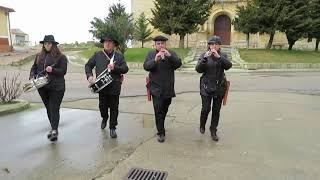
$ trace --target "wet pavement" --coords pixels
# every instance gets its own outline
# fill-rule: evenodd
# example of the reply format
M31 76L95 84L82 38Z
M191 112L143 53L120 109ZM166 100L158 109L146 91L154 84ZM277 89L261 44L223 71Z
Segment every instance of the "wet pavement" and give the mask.
M124 113L120 113L119 118L118 139L113 139L109 137L109 130L100 130L100 115L98 111L70 109L61 109L61 121L59 129L59 139L56 143L52 143L46 139L46 134L49 130L49 123L44 109L35 110L6 116L0 118L0 130L2 135L0 138L2 145L0 149L0 179L90 179L101 175L112 170L118 162L125 158L133 152L137 146L155 135L153 125L153 115L148 115Z
M1 117L0 124L0 132L5 135L0 138L0 142L5 145L0 150L1 157L0 162L0 179L96 179L118 180L123 179L132 167L163 170L169 173L168 180L197 179L204 180L215 179L299 179L316 180L320 178L320 145L318 140L319 133L320 96L286 93L241 92L232 92L229 98L228 105L222 108L219 132L221 139L218 143L212 141L208 131L210 119L207 125L206 135L201 135L198 131L201 103L199 93L181 93L173 101L168 113L168 117L166 122L167 136L166 142L162 144L158 143L155 136L156 131L153 123L152 104L143 97L125 97L120 99L120 110L118 131L119 139L111 139L108 130L100 130L100 120L96 98L63 103L59 140L56 144L49 142L46 138L49 123L46 119L45 109L40 109Z
M316 82L320 82L320 72L253 72L249 73L245 72L239 73L234 73L226 72L227 76L231 83L231 91L252 92L277 92L305 94L316 95L320 95L320 84ZM66 91L64 101L73 101L81 99L93 98L97 98L97 95L91 93L86 79L84 73L71 72L66 75ZM123 83L121 97L144 95L146 94L145 82L146 72L142 71L135 71L125 75L125 79ZM200 75L196 73L176 73L176 81L175 88L177 93L190 92L199 92L199 81ZM40 102L41 100L37 92L36 91L29 93L24 93L21 98L28 100L30 102ZM22 82L27 82L28 72L26 71L20 71ZM6 71L9 74L17 73L19 71L13 70L0 71L0 78Z
M226 72L227 77L231 82L231 91L270 92L277 92L320 95L320 83L320 71L308 72L287 72L283 71L271 72L247 71L235 71L231 70ZM91 93L88 87L88 83L85 77L83 63L84 59L77 59L77 52L67 52L70 62L68 65L68 72L65 77L66 81L66 91L64 101L75 101L80 99L97 98L97 95ZM145 83L145 78L148 73L141 69L130 69L128 74L124 75L124 83L123 81L121 96L123 97L144 95L146 94ZM190 72L177 71L175 87L177 93L190 92L199 92L199 81L200 75L194 71ZM0 78L7 74L11 76L20 72L20 78L23 84L28 82L29 73L32 63L31 61L21 66L0 66ZM37 92L23 93L21 98L28 100L30 102L39 102L41 101Z
M168 180L189 180L197 179L201 180L224 179L230 180L243 179L277 179L299 179L316 180L320 179L320 146L319 142L320 90L320 72L226 72L227 76L231 83L231 90L227 105L221 110L221 120L219 132L221 139L217 144L210 139L208 130L210 119L208 120L206 135L201 135L198 131L201 103L198 91L200 74L194 73L176 72L176 87L177 96L170 107L166 123L167 139L163 145L156 142L152 103L147 101L145 95L145 80L146 72L134 70L125 75L120 102L120 110L118 131L118 139L111 139L108 130L101 130L97 96L89 91L83 70L81 66L70 63L70 67L66 79L67 88L61 112L61 122L59 139L57 143L51 143L46 138L46 133L49 129L49 123L44 109L36 107L28 111L0 117L1 146L0 151L0 179L90 179L95 178L99 179L116 180L123 179L132 167L164 170L169 172ZM0 75L20 73L23 82L27 81L29 64L19 67L0 67ZM22 94L22 98L35 103L40 102L40 98L37 92Z
M110 173L104 175L100 180L116 180L123 179L132 167L136 167L155 170L168 171L168 180L210 180L214 179L229 180L281 180L285 179L296 180L320 180L320 143L318 139L320 132L318 132L320 111L320 96L301 95L290 93L241 92L231 92L228 105L222 108L219 131L220 141L216 143L211 140L209 130L210 118L204 135L199 133L199 118L201 107L199 93L182 93L173 102L169 114L175 117L172 125L167 128L166 142L160 145L155 138L149 140L137 148L135 152L122 162Z

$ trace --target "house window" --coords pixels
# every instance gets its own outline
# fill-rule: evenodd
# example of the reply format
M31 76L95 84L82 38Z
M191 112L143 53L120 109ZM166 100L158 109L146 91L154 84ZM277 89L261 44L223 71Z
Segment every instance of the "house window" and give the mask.
M16 35L16 44L24 44L25 42L25 36L20 35Z

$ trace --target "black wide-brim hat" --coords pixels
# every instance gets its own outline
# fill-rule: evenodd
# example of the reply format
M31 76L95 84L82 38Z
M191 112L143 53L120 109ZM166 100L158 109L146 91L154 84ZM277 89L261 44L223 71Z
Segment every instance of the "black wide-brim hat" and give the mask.
M166 41L169 39L163 36L160 35L155 37L154 36L153 41Z
M44 44L46 42L50 42L55 44L59 44L60 43L56 42L53 35L45 35L44 39L41 41L39 42L42 44Z
M104 41L110 41L114 42L115 46L118 46L119 45L119 41L117 40L115 36L109 33L108 33L100 40L100 44L101 42L103 45Z

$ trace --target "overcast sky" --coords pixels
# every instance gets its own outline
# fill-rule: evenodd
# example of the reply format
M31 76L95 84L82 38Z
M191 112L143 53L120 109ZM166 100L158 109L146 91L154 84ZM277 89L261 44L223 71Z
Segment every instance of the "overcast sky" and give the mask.
M80 1L72 0L4 0L0 0L0 6L4 6L12 8L17 12L10 13L11 28L18 28L28 34L31 42L37 42L43 39L44 35L49 34L53 34L57 42L64 43L71 43L76 41L81 42L92 40L92 36L89 32L90 28L90 22L94 17L103 18L107 16L109 6L115 3L119 2L119 0L78 0ZM120 0L121 4L125 5L127 12L131 12L131 0Z

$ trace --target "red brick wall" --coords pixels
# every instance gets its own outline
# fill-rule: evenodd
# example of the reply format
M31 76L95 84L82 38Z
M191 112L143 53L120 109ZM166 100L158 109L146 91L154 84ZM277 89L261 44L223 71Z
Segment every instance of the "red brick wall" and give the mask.
M8 38L0 38L0 52L8 52L10 49Z

